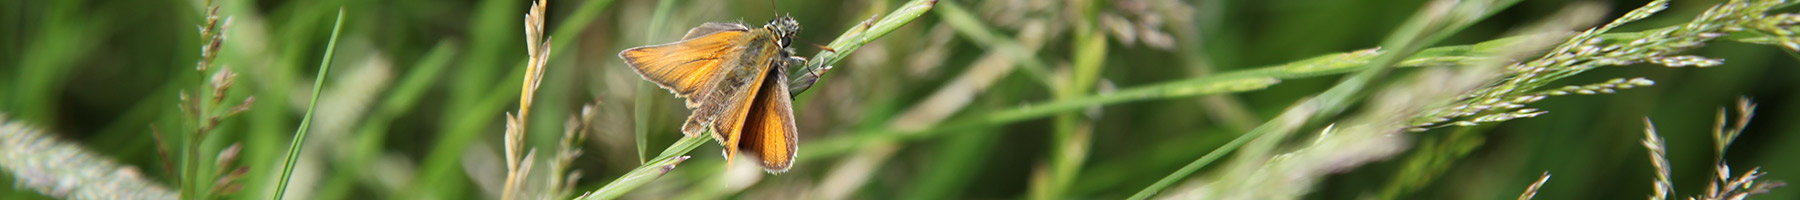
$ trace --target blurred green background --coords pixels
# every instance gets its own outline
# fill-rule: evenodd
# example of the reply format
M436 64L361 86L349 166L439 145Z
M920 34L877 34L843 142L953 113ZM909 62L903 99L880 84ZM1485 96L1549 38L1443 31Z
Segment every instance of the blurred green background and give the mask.
M768 175L742 161L728 169L710 141L671 173L623 197L634 199L698 198L795 199L1006 199L1027 197L1055 147L1050 136L1061 124L1051 117L959 128L915 140L843 144L815 153L811 142L891 129L918 129L1057 98L1045 83L1070 72L1083 20L1092 22L1106 36L1098 92L1288 63L1326 54L1374 48L1427 1L1423 0L1274 0L1270 1L1160 0L1061 1L1055 0L944 0L938 7L954 4L980 18L981 25L1026 48L1043 66L1019 66L945 22L941 13L930 13L850 55L795 103L803 158L788 173ZM339 7L345 11L343 30L295 180L290 197L325 199L450 198L496 199L503 166L500 151L504 112L514 112L525 54L521 19L531 2L519 0L252 1L216 0L221 16L231 18L217 63L240 74L229 99L256 98L250 111L224 120L203 146L209 153L239 143L248 173L243 191L228 197L266 198L303 112ZM1800 180L1800 122L1799 78L1793 53L1774 46L1717 41L1689 53L1726 60L1724 66L1677 68L1643 65L1600 68L1551 85L1580 85L1621 77L1647 77L1658 84L1604 95L1559 96L1531 105L1550 114L1481 127L1466 156L1448 157L1442 175L1396 199L1512 199L1546 171L1555 175L1536 196L1541 199L1623 199L1650 196L1655 172L1641 143L1644 118L1651 118L1666 139L1678 196L1700 194L1713 172L1710 130L1718 111L1745 96L1759 103L1757 114L1725 158L1739 172L1760 165L1770 180ZM177 109L178 93L195 89L202 74L193 72L202 41L195 29L204 19L201 0L5 0L0 10L0 113L137 169L144 177L174 187L173 175L160 161L151 126L168 133L189 122ZM589 191L638 166L641 149L653 156L679 137L678 127L688 112L663 90L649 88L615 56L619 49L674 41L683 30L707 22L740 22L757 27L778 12L792 15L804 28L799 39L823 44L869 16L890 12L905 1L680 1L672 4L665 24L651 25L658 1L550 1L548 29L555 34L555 52L535 105L528 140L544 154L555 147L566 120L588 102L600 102L573 169L582 173L575 191ZM1078 112L1092 136L1085 160L1060 199L1114 199L1126 197L1272 117L1305 96L1316 95L1340 80L1335 75L1285 80L1266 89L1221 95L1133 101ZM1606 5L1600 24L1646 2L1526 0L1432 46L1465 45L1504 37L1516 29L1543 21L1574 3ZM1374 197L1401 179L1408 152L1324 177L1304 198L1343 199ZM1674 1L1667 11L1614 31L1628 32L1680 24L1722 0ZM0 199L48 198L16 184L17 174L2 173ZM633 137L637 120L644 120L650 146L638 148ZM1455 128L1413 134L1412 141L1436 141ZM1783 187L1759 199L1798 199L1800 192ZM820 50L797 41L803 57ZM1395 70L1408 75L1418 68Z

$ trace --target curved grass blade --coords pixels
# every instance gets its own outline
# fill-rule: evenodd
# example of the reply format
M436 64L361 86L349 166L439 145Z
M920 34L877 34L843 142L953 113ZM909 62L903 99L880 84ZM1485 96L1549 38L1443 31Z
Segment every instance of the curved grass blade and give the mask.
M282 171L275 194L272 198L276 200L282 199L284 195L298 155L302 149L309 126L321 92L324 77L328 74L338 38L341 32L344 15L344 8L340 7L333 30L319 68L308 105L307 110L286 154L286 159L282 167Z

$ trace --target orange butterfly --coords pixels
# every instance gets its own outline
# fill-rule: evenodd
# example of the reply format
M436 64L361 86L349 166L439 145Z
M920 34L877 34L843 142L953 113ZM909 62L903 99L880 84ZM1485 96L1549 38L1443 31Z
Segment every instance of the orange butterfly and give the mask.
M764 168L771 173L784 172L791 166L796 155L796 133L786 73L787 67L804 64L807 60L796 56L789 44L800 27L791 17L782 16L755 30L738 23L707 23L689 30L682 40L667 44L637 47L625 50L619 54L641 77L686 99L686 107L694 109L681 130L687 136L696 136L707 130L713 131L712 137L724 147L728 163L740 151L748 151L761 160Z

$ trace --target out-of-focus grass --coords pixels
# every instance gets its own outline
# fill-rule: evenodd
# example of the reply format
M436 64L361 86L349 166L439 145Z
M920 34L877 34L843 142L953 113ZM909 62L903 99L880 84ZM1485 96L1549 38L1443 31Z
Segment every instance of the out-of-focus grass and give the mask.
M528 146L548 150L560 141L564 119L586 102L601 100L584 153L572 167L583 174L575 191L593 191L631 172L676 141L693 151L665 176L631 190L605 192L621 198L727 197L785 199L807 197L942 199L999 198L1126 198L1225 144L1305 97L1318 94L1374 64L1395 62L1387 77L1415 77L1433 70L1478 67L1491 54L1514 48L1506 33L1541 21L1571 4L1564 1L1524 0L1406 57L1376 58L1401 47L1379 44L1428 0L1355 1L1127 0L1097 1L1004 0L943 2L921 17L845 54L821 53L806 43L835 41L866 19L901 8L906 1L581 1L550 1L548 28L555 47L527 127ZM366 59L391 60L393 84L368 85L377 91L353 123L311 129L345 132L312 134L306 139L334 145L300 155L290 197L486 199L499 196L501 115L515 107L525 59L519 29L528 1L215 1L233 24L218 64L243 74L227 98L256 97L256 104L243 116L225 119L199 149L213 153L232 143L242 143L242 165L251 166L242 192L227 198L265 199L271 196L283 157L311 93L337 8L347 9L334 72L355 72ZM1800 152L1800 125L1790 124L1800 113L1792 51L1768 43L1790 38L1735 33L1685 53L1726 60L1723 65L1701 69L1646 66L1602 67L1543 84L1554 87L1595 83L1618 77L1644 77L1658 84L1596 96L1559 96L1528 105L1550 113L1501 123L1407 134L1412 148L1393 159L1328 173L1303 198L1339 199L1372 196L1417 199L1514 199L1546 171L1556 176L1535 190L1537 200L1644 196L1654 193L1655 173L1640 143L1643 117L1653 117L1666 142L1671 180L1678 195L1700 194L1715 168L1707 132L1715 108L1743 95L1758 99L1760 110L1723 160L1742 169L1761 165L1765 180L1800 180L1800 162L1789 157ZM69 0L0 2L0 55L0 113L137 169L145 178L172 187L175 175L161 165L148 127L181 124L174 95L194 85L195 26L201 19L199 1L113 1ZM676 128L688 112L660 89L648 88L613 55L625 47L665 43L699 23L740 21L756 26L773 17L774 10L794 15L804 27L795 48L835 67L795 101L801 159L789 173L770 175L725 168L713 142L681 140ZM1634 38L1660 28L1685 23L1720 1L1673 1L1665 12L1616 28L1600 38ZM1372 113L1395 113L1351 101L1343 113L1297 125L1293 140L1269 142L1278 149L1303 149L1326 124ZM1171 190L1230 172L1245 159L1223 155L1190 177L1177 177ZM1601 19L1612 20L1647 1L1614 1ZM1368 91L1412 84L1399 78L1369 79ZM0 191L0 199L43 199L31 189ZM1791 199L1800 195L1787 187L1758 198ZM356 76L330 72L323 80L351 84ZM1349 99L1374 99L1376 93L1356 92Z

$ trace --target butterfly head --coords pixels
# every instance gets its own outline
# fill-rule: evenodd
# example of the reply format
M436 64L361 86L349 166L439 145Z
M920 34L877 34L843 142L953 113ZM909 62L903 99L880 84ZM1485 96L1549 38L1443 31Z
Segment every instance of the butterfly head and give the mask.
M784 15L770 21L764 28L778 34L778 39L777 44L782 47L788 47L792 38L796 36L801 27L798 24L791 16Z

